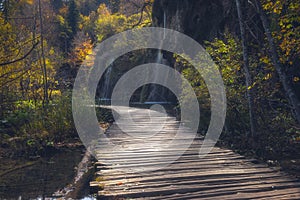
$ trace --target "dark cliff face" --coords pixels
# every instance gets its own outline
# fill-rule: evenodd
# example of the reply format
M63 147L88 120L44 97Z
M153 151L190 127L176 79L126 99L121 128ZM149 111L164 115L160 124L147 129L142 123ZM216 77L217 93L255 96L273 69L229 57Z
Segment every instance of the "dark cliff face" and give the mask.
M234 5L234 1L230 0L155 0L153 7L153 26L164 27L164 21L166 21L165 27L179 31L188 35L196 40L201 43L205 40L209 40L215 37L220 33L224 31L224 29L228 24L234 17L232 13L232 9Z

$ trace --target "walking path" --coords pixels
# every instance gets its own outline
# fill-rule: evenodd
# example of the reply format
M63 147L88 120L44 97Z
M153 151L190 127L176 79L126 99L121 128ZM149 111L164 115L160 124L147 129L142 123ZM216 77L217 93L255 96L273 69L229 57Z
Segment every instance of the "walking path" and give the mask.
M106 135L115 146L105 146L99 147L97 169L98 180L90 183L90 185L99 188L98 194L100 199L159 199L168 200L191 199L274 199L300 199L300 182L297 180L275 169L270 168L264 164L260 164L255 160L247 159L240 155L228 149L216 147L204 158L200 159L198 153L204 138L199 137L195 138L189 148L185 151L185 147L193 137L188 128L179 130L184 134L174 139L179 125L175 118L168 116L163 116L151 110L143 109L130 108L132 120L138 122L127 124L126 128L136 135L136 137L129 136L122 131L117 124L113 124L108 130ZM152 131L151 127L156 120L164 123L163 128L156 134L150 137L140 136L138 134L143 132L152 133L157 132L155 126ZM184 152L182 156L178 157L179 152ZM152 117L152 121L149 120L149 112Z

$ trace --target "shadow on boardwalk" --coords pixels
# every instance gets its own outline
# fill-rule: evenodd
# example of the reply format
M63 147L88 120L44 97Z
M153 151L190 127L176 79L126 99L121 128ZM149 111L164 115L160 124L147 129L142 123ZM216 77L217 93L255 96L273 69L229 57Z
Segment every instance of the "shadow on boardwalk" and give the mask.
M121 131L121 130L115 123L110 127L106 134L110 139L117 146L109 148L109 146L99 147L99 158L97 174L100 177L89 185L99 187L98 195L98 199L165 199L169 200L188 199L288 199L300 199L300 182L274 168L270 168L263 164L255 164L257 161L247 159L231 150L215 147L212 152L202 159L199 159L198 152L204 138L196 137L189 148L182 151L182 144L189 140L190 133L188 129L180 131L186 131L186 138L177 138L177 146L173 145L169 148L166 147L174 137L178 128L178 123L173 117L165 116L165 119L160 118L159 120L165 121L163 129L153 137L131 137ZM132 109L131 112L133 119L142 123L135 123L139 126L144 123L149 129L149 110L143 109ZM129 124L129 129L137 134L143 131L134 124ZM177 152L184 152L182 156L177 159ZM176 159L174 162L170 163L172 159Z

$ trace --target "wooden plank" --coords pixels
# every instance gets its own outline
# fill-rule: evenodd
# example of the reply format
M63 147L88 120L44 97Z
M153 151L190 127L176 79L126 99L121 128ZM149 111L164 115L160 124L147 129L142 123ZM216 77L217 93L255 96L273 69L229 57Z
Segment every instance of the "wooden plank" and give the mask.
M168 200L187 199L294 199L300 199L300 181L280 172L275 168L270 168L264 164L256 164L255 160L248 159L227 149L215 147L205 158L199 159L198 153L203 141L203 137L196 137L189 148L186 150L179 145L166 148L167 144L173 140L176 135L178 124L174 118L170 117L158 117L154 120L166 120L164 127L161 131L151 138L134 137L124 134L116 124L111 126L106 135L114 143L122 146L122 148L106 149L100 145L98 153L99 161L96 165L98 170L97 175L101 177L100 181L90 183L94 186L101 185L102 190L99 190L99 199L120 199L124 198L139 199L164 199ZM134 134L138 134L143 127L151 125L149 121L149 111L144 109L130 109L133 114L133 120L140 123L127 124L126 128ZM179 144L188 144L191 134L190 130L187 128L183 130L187 138L177 138L175 141ZM163 168L148 172L136 173L134 169L151 170L164 164L166 164ZM183 154L179 159L176 152L181 152L182 150ZM154 111L150 111L155 116Z

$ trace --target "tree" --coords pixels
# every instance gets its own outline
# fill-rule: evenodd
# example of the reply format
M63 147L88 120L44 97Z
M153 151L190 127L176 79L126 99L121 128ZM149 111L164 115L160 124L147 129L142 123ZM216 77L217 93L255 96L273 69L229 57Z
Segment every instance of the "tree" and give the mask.
M68 10L67 19L66 17L67 21L67 22L70 27L72 31L72 33L71 38L73 39L77 32L78 28L79 21L80 17L79 12L77 8L76 4L74 0L70 0L68 6Z
M243 65L245 76L245 80L247 93L248 105L249 109L250 125L252 137L256 136L256 124L255 120L256 120L254 108L253 89L252 87L253 83L249 68L249 58L248 53L249 55L248 45L246 39L246 31L244 22L244 18L241 6L240 0L236 0L236 4L238 15L239 22L241 35L243 51Z
M52 22L51 8L47 2L43 2L42 0L34 2L28 0L13 3L10 8L10 14L7 22L4 17L4 16L0 14L0 37L1 41L0 56L0 87L2 91L2 95L5 96L0 102L13 106L13 102L17 99L22 100L32 100L37 103L43 99L45 103L49 97L51 92L55 86L55 82L54 78L55 72L55 66L59 66L60 58L60 51L50 45L48 41L54 38L44 30L52 30L49 22ZM39 2L42 7L39 8Z
M41 4L41 0L38 1L39 13L40 27L41 45L41 55L42 59L41 66L43 74L44 93L43 104L46 103L47 105L48 101L48 82L46 62L45 56L44 45L44 31L43 26L44 26L43 22L42 9Z
M286 94L287 98L288 98L294 112L295 117L299 124L300 124L300 102L293 87L291 85L291 81L290 81L280 60L275 41L272 35L270 24L269 20L264 10L260 1L259 0L255 0L255 4L259 15L260 16L267 39L270 49L270 56L274 65L280 80L282 84Z

